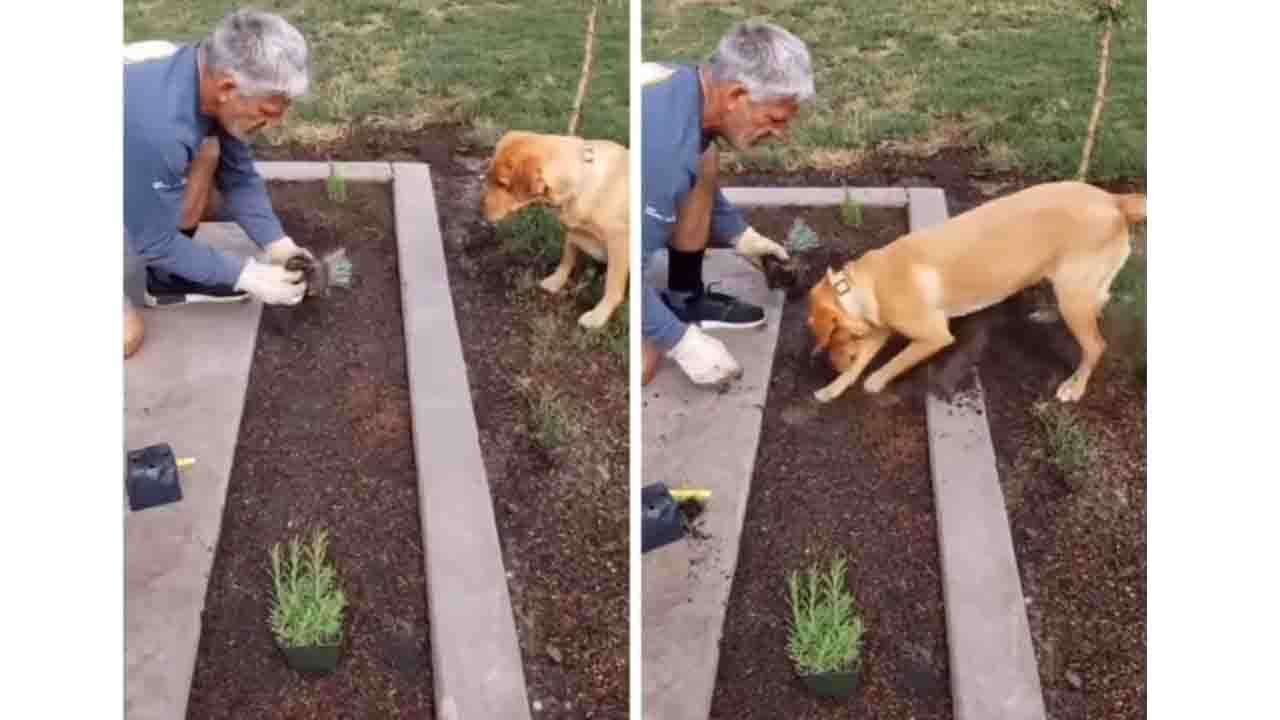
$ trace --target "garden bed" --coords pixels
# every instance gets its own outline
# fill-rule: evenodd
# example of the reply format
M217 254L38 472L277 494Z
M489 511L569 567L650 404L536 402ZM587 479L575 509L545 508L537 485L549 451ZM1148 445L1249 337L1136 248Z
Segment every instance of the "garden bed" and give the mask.
M812 394L836 376L823 357L810 361L813 339L807 327L804 293L785 304L744 530L725 626L712 712L717 719L879 717L949 718L951 714L943 600L923 401L926 375L919 367L874 399L856 387L830 405L819 405ZM838 553L848 557L850 586L862 608L866 625L863 673L854 697L844 700L817 700L795 675L786 653L789 612L785 577ZM748 209L749 222L764 235L783 240L797 216L817 232L825 247L805 254L800 287L806 291L825 271L872 248L886 244L907 231L907 213L901 209L865 209L860 227L843 225L838 207ZM880 354L870 370L884 363L902 344L895 341Z
M348 183L346 203L331 202L324 183L271 183L270 190L276 210L294 239L318 253L344 245L356 271L355 287L291 308L263 308L218 546L206 598L202 634L188 708L188 718L430 717L433 703L419 513L391 193L389 185ZM287 668L267 626L271 594L268 548L315 529L329 530L330 553L349 603L341 660L334 675L309 679Z
M543 718L624 718L628 708L628 598L629 420L626 305L618 309L603 333L587 333L576 320L599 299L604 267L595 281L588 281L585 259L561 296L550 296L535 285L558 263L559 244L546 238L558 232L543 214L525 214L498 232L481 219L480 204L490 151L475 144L460 127L437 126L410 133L361 127L337 146L262 148L262 159L419 161L430 164L448 265L449 280L509 583L530 700Z
M1124 719L1145 718L1146 594L1146 391L1134 365L1144 344L1130 331L1131 301L1122 284L1129 267L1113 289L1114 300L1105 313L1103 331L1110 344L1079 405L1062 407L1052 396L1058 384L1070 374L1079 358L1079 347L1061 322L1045 325L1030 324L1021 313L1008 313L982 357L980 369L998 465L1048 714L1052 718L1101 717ZM1032 410L1045 400L1062 423L1052 435ZM1054 462L1082 465L1065 473ZM1055 453L1051 437L1060 442Z

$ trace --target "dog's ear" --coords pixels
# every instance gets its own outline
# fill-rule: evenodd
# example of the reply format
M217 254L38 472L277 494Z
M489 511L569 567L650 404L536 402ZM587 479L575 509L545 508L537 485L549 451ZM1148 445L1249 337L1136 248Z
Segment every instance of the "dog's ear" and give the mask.
M810 305L809 314L807 323L815 338L815 345L811 353L815 356L828 347L837 328L837 316L828 305L824 298L814 298Z
M516 164L512 180L512 187L515 192L527 198L542 198L546 193L547 189L541 159L534 154L525 154Z

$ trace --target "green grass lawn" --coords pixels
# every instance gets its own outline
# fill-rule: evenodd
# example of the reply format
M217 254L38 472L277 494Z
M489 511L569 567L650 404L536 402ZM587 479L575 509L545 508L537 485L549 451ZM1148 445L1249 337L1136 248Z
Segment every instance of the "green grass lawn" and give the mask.
M785 27L809 43L814 62L819 101L797 127L793 144L774 153L775 161L793 166L846 165L873 144L889 139L916 148L968 137L979 143L990 164L1052 177L1075 176L1097 81L1097 56L1101 31L1084 0L772 0L767 2L710 0L650 0L644 5L643 59L697 61L708 58L722 32L741 19L766 19ZM1110 94L1091 165L1090 180L1146 177L1146 0L1124 0L1131 21L1113 38Z
M459 120L490 128L565 133L579 77L588 4L580 0L545 0L525 3L442 0L295 0L282 2L259 2L253 6L279 13L299 27L311 43L315 81L311 96L298 104L297 112L286 126L285 136L301 140L323 140L347 125L373 121L414 126L424 122ZM580 132L585 136L628 143L628 11L625 3L608 2L600 10L594 70ZM124 0L126 42L153 39L191 41L206 36L220 17L244 4L237 0Z

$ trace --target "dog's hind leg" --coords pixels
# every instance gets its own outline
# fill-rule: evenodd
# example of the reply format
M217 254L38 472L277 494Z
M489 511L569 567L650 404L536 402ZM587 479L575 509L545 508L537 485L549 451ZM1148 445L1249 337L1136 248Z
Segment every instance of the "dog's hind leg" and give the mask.
M545 291L554 294L560 291L568 281L572 272L575 268L580 250L569 232L565 238L560 262L554 273L541 281L540 285Z
M592 310L585 313L578 319L581 326L592 329L601 327L607 322L614 311L625 300L629 268L629 261L625 243L619 243L618 251L610 253L608 257L604 293L600 301Z
M1059 386L1056 396L1061 402L1076 402L1083 396L1090 378L1107 346L1098 324L1102 310L1110 298L1110 286L1128 258L1130 253L1127 228L1101 259L1096 258L1065 268L1054 277L1053 285L1063 317L1069 329L1081 347L1082 355L1080 364L1072 375Z

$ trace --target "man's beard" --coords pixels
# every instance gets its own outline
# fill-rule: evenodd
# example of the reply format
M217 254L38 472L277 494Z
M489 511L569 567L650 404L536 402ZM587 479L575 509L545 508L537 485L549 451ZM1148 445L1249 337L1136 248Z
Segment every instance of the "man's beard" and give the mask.
M265 127L265 123L259 123L252 125L247 122L234 122L224 126L224 130L233 137L243 142L248 142L251 138Z

